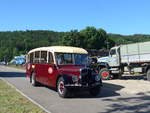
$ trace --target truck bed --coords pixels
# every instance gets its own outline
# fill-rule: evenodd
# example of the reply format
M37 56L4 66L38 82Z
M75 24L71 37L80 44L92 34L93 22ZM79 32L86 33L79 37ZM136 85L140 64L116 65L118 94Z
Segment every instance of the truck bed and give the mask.
M146 62L150 62L150 40L149 42L136 43L132 44L122 45L121 44L120 49L121 63L137 63Z

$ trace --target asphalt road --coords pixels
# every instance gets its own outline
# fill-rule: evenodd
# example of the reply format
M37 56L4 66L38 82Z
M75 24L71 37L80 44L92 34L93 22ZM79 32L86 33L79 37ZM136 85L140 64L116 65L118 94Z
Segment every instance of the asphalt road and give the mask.
M101 93L96 97L94 97L90 96L87 92L79 92L74 96L71 98L63 99L59 97L56 91L48 87L44 86L35 87L31 86L31 85L25 76L25 72L21 70L7 67L3 66L0 66L0 78L2 78L14 86L26 95L38 103L46 109L52 113L119 113L121 112L126 113L130 112L131 113L146 113L150 112L150 96L149 96L145 94L132 95L130 94L116 93L120 90L125 87L112 84L104 83L102 89Z

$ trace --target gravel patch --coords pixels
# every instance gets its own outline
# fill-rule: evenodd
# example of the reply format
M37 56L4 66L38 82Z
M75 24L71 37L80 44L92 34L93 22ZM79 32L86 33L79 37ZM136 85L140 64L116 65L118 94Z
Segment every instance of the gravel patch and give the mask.
M123 77L123 79L119 80L120 79L110 80L103 81L103 83L113 84L117 86L121 86L122 87L121 89L116 91L117 93L124 94L124 93L127 94L141 94L150 95L150 81L145 80L143 76L133 76L135 77L131 76L127 76Z

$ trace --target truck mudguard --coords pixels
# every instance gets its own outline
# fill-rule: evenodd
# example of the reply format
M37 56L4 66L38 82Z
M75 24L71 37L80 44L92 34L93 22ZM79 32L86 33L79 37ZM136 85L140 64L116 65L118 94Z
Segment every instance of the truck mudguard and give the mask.
M101 68L108 68L109 70L109 64L105 62L102 62L98 63L97 69L98 67L98 69Z

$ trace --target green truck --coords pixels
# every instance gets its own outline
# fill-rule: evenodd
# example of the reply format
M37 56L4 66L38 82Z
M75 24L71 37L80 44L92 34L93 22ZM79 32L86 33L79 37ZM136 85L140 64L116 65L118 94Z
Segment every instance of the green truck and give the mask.
M150 41L146 42L145 42L130 44L122 45L111 48L109 52L109 56L107 57L102 57L97 59L98 64L97 68L99 72L103 79L109 79L113 77L117 78L121 77L122 73L126 71L130 72L131 73L137 72L141 73L146 74L148 80L150 80Z

